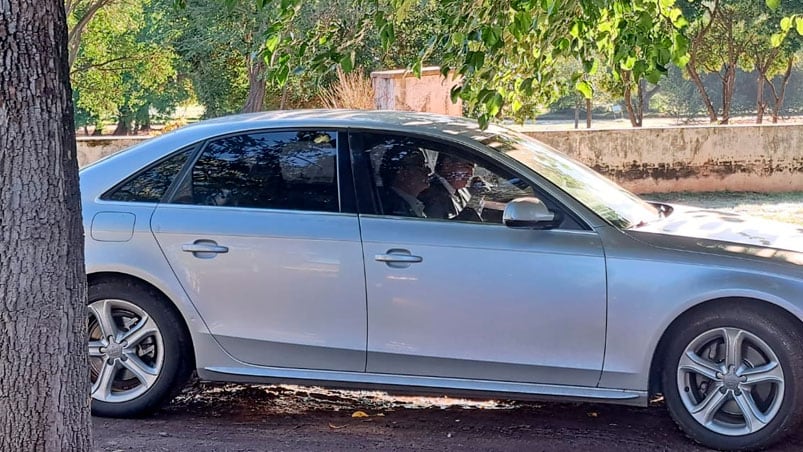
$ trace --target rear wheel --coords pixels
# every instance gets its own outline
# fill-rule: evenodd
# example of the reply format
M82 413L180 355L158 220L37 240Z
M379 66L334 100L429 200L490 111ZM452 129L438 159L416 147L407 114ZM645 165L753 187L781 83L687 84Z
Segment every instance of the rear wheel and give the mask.
M88 323L89 369L91 384L92 410L94 415L117 417L135 416L149 413L168 401L186 381L190 371L190 357L191 350L183 325L174 309L161 297L143 287L129 283L103 281L89 286Z
M675 330L670 342L663 372L663 385L665 398L672 417L691 438L706 446L721 449L759 449L778 441L798 424L803 413L803 355L800 350L803 343L798 325L772 311L752 309L741 304L723 312L706 312L691 319Z

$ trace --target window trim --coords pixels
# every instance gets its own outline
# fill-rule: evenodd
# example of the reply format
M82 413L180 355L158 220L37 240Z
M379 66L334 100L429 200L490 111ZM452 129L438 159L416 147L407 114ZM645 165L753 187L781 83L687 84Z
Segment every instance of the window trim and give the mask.
M467 157L474 162L496 171L500 168L527 183L533 190L538 197L560 209L561 214L572 219L579 229L552 229L563 231L592 231L593 229L587 222L541 186L534 177L524 174L501 159L495 159L466 144L447 140L442 137L406 131L394 130L382 130L366 128L348 128L349 134L348 140L351 151L350 155L355 179L354 186L357 193L357 198L358 213L362 215L371 215L385 218L396 216L379 213L375 199L378 195L376 186L371 176L365 172L370 169L365 167L363 155L365 151L364 142L360 139L358 146L351 147L352 135L357 136L364 134L387 135L408 138L441 145L449 152L463 158ZM438 219L403 217L412 220L424 220L455 223L453 221ZM371 194L369 200L364 192L364 187L370 187ZM457 222L461 223L492 225L487 223ZM476 145L482 146L481 142Z
M174 180L172 185L163 197L160 203L175 205L181 205L199 207L217 207L231 209L257 209L261 211L316 213L325 213L329 214L346 213L343 208L343 188L341 182L341 137L342 129L337 127L314 127L310 126L298 127L285 126L274 128L262 128L230 132L208 137L196 144L198 147ZM335 149L335 184L337 191L338 210L334 211L292 209L272 207L248 207L226 206L213 206L193 204L180 204L172 202L179 188L192 173L194 166L212 142L222 139L243 135L269 133L300 132L302 131L323 132L335 135L337 142Z

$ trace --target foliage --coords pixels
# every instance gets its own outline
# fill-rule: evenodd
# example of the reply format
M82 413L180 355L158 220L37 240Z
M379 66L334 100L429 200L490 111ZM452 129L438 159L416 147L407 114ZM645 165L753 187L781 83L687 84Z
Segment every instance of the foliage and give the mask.
M431 18L435 33L410 66L417 74L424 63L437 53L436 62L446 71L453 67L462 79L462 84L452 90L453 98L462 98L469 108L476 109L481 125L500 115L504 106L509 105L513 116L521 120L531 115L535 105L548 103L563 94L567 81L588 98L594 89L582 75L594 73L599 64L596 58L601 52L606 66L632 71L656 81L664 72L670 60L682 65L686 44L680 29L686 24L673 0L490 0L480 2L466 2L462 0L441 0ZM307 71L318 74L327 73L335 64L348 71L355 67L356 49L370 34L377 35L382 49L389 49L396 40L397 29L423 2L415 0L354 0L360 12L358 26L344 27L345 22L319 23L300 39L289 32L299 17L300 0L255 0L283 11L283 20L268 32L268 56L272 69L270 76L279 83L284 83L292 72ZM583 69L567 80L556 77L557 62L566 58L580 59ZM306 64L291 68L291 64L302 61ZM638 35L644 30L650 31L645 38ZM638 18L638 24L632 25L632 18Z
M149 111L152 106L167 112L189 96L188 88L178 76L176 55L161 43L159 30L164 30L163 17L149 0L116 3L99 10L84 31L82 42L71 76L74 89L74 102L79 113L78 119L95 121L114 116L127 130L139 113L139 122L147 124L149 120Z

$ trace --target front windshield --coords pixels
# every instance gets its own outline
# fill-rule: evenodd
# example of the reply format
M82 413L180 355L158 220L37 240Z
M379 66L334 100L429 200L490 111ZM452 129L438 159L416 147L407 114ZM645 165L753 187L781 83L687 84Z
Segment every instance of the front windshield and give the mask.
M525 135L502 129L495 129L490 137L482 139L482 143L508 155L536 172L614 225L621 228L637 227L659 217L659 210L586 166L555 150Z

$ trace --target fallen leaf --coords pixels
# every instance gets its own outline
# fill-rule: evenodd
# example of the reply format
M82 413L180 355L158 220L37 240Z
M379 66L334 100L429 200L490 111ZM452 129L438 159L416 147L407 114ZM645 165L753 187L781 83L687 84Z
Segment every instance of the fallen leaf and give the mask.
M338 426L335 425L331 423L328 424L329 428L334 429L342 429L347 427L346 425Z
M355 411L352 415L351 417L354 418L366 418L370 416L366 413L362 411Z

